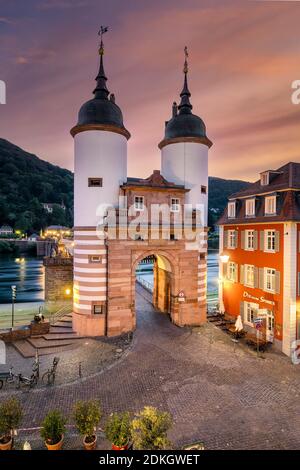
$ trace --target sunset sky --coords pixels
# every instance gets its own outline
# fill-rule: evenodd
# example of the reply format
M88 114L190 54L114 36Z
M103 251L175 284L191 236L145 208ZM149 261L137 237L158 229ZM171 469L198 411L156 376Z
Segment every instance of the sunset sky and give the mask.
M157 145L163 136L165 120L170 119L172 102L178 99L183 81L183 49L186 44L189 50L189 84L194 113L202 117L207 127L207 135L214 143L209 155L210 165L209 174L214 176L255 180L259 171L277 167L289 161L300 161L300 105L293 105L291 99L293 81L300 78L300 1L126 0L0 0L0 79L7 83L7 105L0 105L0 137L5 138L46 160L73 170L73 140L69 133L70 128L76 123L78 110L82 103L91 97L98 66L98 41L97 32L101 24L110 26L110 30L105 36L105 70L108 77L108 89L116 95L116 102L122 108L126 128L131 132L128 148L130 176L147 176L155 169L159 169L160 154Z

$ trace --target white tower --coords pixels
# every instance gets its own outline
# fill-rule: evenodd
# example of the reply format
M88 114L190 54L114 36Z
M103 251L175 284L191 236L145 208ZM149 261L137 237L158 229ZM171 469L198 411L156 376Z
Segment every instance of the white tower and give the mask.
M187 50L185 47L184 79L184 83L182 91L180 95L181 99L179 106L174 102L172 112L172 118L165 124L165 135L163 140L158 144L161 151L161 174L168 180L183 185L190 190L187 194L185 202L192 205L195 210L197 204L203 205L204 211L204 225L207 226L208 188L208 149L212 146L212 142L207 138L205 125L201 118L191 113L192 107L189 99L191 95L188 88L187 79L188 68L187 59Z
M71 129L71 134L74 138L75 155L74 172L74 278L73 328L76 332L83 335L96 336L105 334L106 325L107 279L107 252L104 240L97 237L96 228L99 217L97 213L99 206L110 205L117 207L120 187L127 179L127 141L130 135L123 124L123 118L121 110L115 103L115 97L107 90L103 61L104 50L103 46L102 35L105 30L101 30L101 41L99 50L100 60L99 72L96 78L97 85L94 91L94 98L84 103L80 109L76 126Z

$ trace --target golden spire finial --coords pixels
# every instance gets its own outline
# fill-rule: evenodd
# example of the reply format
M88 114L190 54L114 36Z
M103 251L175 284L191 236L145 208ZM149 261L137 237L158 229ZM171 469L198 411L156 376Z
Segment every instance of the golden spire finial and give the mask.
M103 34L104 34L108 31L108 27L102 26L100 26L100 30L98 32L99 37L100 35L100 40L99 55L103 56L104 52L103 38Z
M185 59L183 72L186 73L184 74L188 73L188 61L187 63L188 53L187 46L185 46L184 49Z

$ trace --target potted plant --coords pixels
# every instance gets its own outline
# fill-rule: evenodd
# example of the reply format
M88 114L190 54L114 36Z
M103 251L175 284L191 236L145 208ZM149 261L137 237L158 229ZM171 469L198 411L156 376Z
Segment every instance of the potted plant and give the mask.
M74 409L73 415L78 432L83 436L83 443L86 450L94 450L96 446L97 438L96 432L96 428L101 418L101 411L99 403L97 400L91 400L87 401L79 401L75 404Z
M42 423L41 434L45 442L45 444L48 450L59 450L62 448L64 437L66 420L64 416L57 410L52 410L47 414Z
M127 450L129 441L131 437L131 424L130 415L127 411L123 413L115 413L111 414L107 421L105 428L105 433L106 437L112 444L112 450Z
M13 446L13 432L19 425L22 419L23 415L22 408L20 402L15 398L11 398L1 403L0 408L0 450L11 450Z
M146 406L132 421L132 437L134 448L140 450L159 450L169 448L170 443L167 437L167 433L172 424L172 418L170 414L166 412L162 412L153 407Z

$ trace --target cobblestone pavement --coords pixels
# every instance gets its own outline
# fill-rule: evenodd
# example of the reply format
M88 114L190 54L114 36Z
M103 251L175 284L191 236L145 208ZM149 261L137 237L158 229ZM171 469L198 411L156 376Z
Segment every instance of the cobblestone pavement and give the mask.
M57 408L68 414L77 399L100 398L104 414L103 423L106 415L113 411L127 410L136 411L150 404L172 413L175 423L169 435L176 448L194 441L203 441L206 449L300 449L300 368L290 363L289 359L278 353L267 353L263 358L257 358L255 353L238 344L234 353L233 344L228 336L211 324L193 330L172 325L166 315L156 311L141 293L137 296L138 324L131 350L112 367L87 379L49 389L35 390L28 392L16 392L23 403L25 412L23 427L37 427L48 409ZM27 437L34 448L43 446L36 430L19 432L19 446ZM65 448L81 448L81 441L72 428L66 436ZM98 448L109 448L100 431L98 437Z

